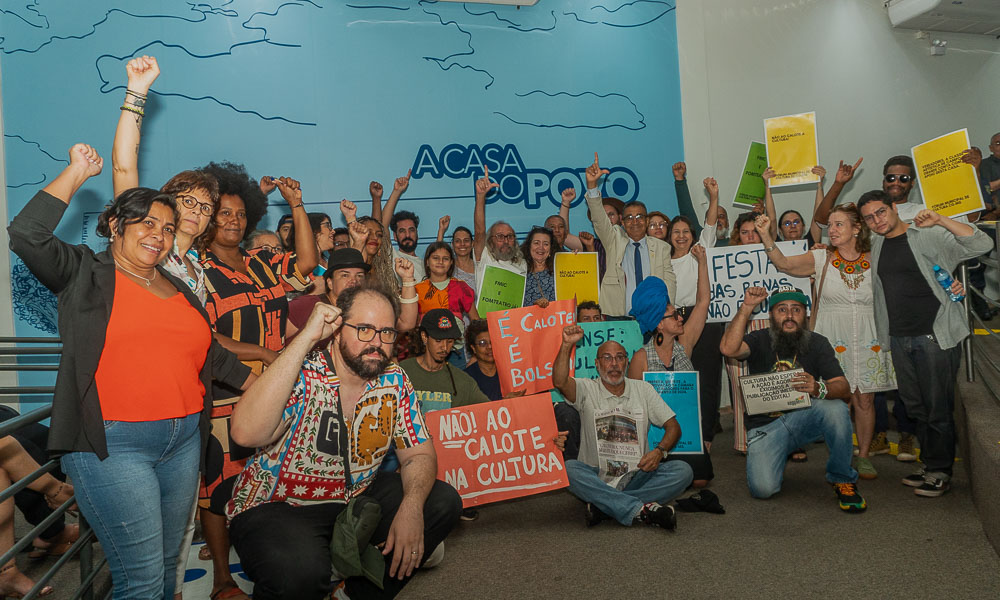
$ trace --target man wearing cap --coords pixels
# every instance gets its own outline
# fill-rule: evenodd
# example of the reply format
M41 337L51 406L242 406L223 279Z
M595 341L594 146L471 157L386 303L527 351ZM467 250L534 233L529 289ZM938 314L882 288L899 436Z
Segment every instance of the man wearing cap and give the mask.
M279 220L276 232L280 240L284 252L295 252L294 241L290 237L292 229L292 216L287 214L282 216Z
M625 378L628 360L624 346L615 341L606 341L597 350L598 379L569 377L569 367L574 348L583 337L583 329L575 324L563 328L561 345L553 367L553 383L566 399L567 403L580 413L581 428L578 460L566 460L569 491L586 503L585 522L589 527L611 517L623 525L643 524L675 530L676 514L669 502L681 494L692 482L693 474L690 465L679 461L662 462L681 436L681 430L674 413L648 382ZM665 434L656 447L648 450L647 439L649 425L662 426Z
M794 450L823 437L829 449L825 480L835 487L841 509L848 512L863 512L867 504L857 489L858 472L852 467L853 444L851 419L847 402L851 395L850 388L829 341L822 335L808 330L805 325L809 298L794 287L781 287L769 296L764 287L750 287L745 291L742 304L724 334L719 348L724 356L747 361L750 375L798 369L804 370L789 381L793 390L810 394L810 407L765 414L747 415L744 422L747 430L747 481L751 495L756 498L769 498L780 491L787 458ZM770 328L746 333L746 328L757 306L767 300L770 314Z

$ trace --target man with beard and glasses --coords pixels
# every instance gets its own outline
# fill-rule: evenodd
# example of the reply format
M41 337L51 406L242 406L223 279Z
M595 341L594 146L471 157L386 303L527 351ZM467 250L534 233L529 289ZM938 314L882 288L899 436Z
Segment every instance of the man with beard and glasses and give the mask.
M592 526L611 517L623 525L644 524L674 530L676 526L675 510L669 503L691 484L693 477L692 468L682 461L663 462L680 437L681 431L674 412L648 382L625 378L628 360L624 346L614 341L606 341L597 349L597 368L600 380L569 377L569 367L574 348L583 337L583 329L576 324L563 328L561 345L553 367L553 384L564 396L568 404L579 412L581 421L579 459L565 461L570 492L586 503L586 525ZM648 449L648 429L651 424L664 428L664 436L653 449Z
M795 287L781 287L769 296L763 287L750 287L745 291L742 304L725 332L719 349L725 356L747 361L750 375L802 368L804 372L791 378L791 389L810 394L810 407L780 412L744 416L747 435L747 480L750 493L755 498L769 498L780 491L787 459L792 451L823 437L829 450L825 479L835 487L841 509L848 512L863 512L867 506L856 485L858 473L852 466L852 426L848 404L851 391L831 345L825 337L806 328L807 296ZM768 299L770 328L746 333L747 325L757 306Z
M411 384L403 370L390 361L399 309L395 296L368 283L342 290L335 306L319 303L298 335L242 397L233 411L230 434L237 444L260 448L238 477L227 511L231 537L247 576L255 583L254 598L320 599L330 597L393 598L458 521L463 503L454 488L436 479L436 456ZM401 465L398 472L378 468L392 447ZM343 529L353 521L371 525L370 538L359 529ZM369 543L382 550L384 569L368 549ZM343 580L335 591L331 580L334 563ZM309 351L317 341L333 336L323 350ZM345 573L340 566L353 563L363 565ZM344 544L347 535L363 538ZM370 514L380 508L377 525Z
M497 267L523 275L527 275L527 262L521 252L514 229L505 221L496 221L487 230L485 210L487 195L495 188L499 188L499 184L490 180L488 168L484 168L484 176L476 181L475 190L473 253L476 263L476 279L481 287L484 278L485 268L490 267Z

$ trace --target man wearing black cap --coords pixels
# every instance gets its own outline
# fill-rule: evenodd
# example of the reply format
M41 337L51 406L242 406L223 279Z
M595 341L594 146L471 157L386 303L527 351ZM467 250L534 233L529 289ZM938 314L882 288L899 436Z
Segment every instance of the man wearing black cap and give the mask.
M364 260L361 252L353 248L344 248L333 251L328 262L328 269L323 275L327 292L321 295L304 295L296 298L290 302L286 330L286 344L290 342L307 321L315 305L320 302L325 302L331 305L335 305L338 296L342 291L361 284L365 279L371 267ZM317 347L324 347L329 340L321 340Z
M747 434L747 480L751 495L756 498L769 498L780 491L787 456L797 449L823 436L829 450L826 479L836 489L841 509L848 512L863 512L867 504L857 489L858 472L852 467L852 427L847 401L851 395L850 388L829 342L824 336L808 330L805 325L809 298L794 287L781 287L769 296L764 287L750 287L745 291L743 302L723 336L719 349L725 356L747 361L750 375L798 369L804 372L793 376L789 383L794 391L809 393L810 407L763 414L748 414L745 419ZM746 333L746 327L756 308L768 299L770 328Z
M287 252L294 252L294 241L290 237L292 229L292 216L287 214L282 216L279 220L276 232L279 238L284 251Z

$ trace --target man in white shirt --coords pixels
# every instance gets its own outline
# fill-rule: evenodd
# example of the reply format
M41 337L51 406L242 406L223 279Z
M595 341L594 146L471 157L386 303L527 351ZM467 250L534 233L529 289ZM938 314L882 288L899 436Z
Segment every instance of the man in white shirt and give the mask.
M482 283L485 267L496 266L523 275L527 274L527 263L518 246L514 229L506 221L495 221L487 230L485 213L486 197L492 188L498 188L499 184L490 180L488 171L486 167L484 177L476 181L474 217L474 238L473 255L476 262L477 281Z
M674 413L648 382L625 378L628 358L624 348L616 341L607 341L598 348L597 361L599 380L568 377L572 351L583 336L583 329L577 325L569 325L563 329L561 346L553 367L553 383L565 397L568 404L580 413L581 423L579 459L565 461L570 491L586 503L586 522L589 527L611 517L623 525L643 524L675 530L676 514L669 502L681 494L693 481L692 467L681 461L664 462L669 451L680 438L681 430ZM661 426L664 430L663 438L652 450L646 450L649 425Z

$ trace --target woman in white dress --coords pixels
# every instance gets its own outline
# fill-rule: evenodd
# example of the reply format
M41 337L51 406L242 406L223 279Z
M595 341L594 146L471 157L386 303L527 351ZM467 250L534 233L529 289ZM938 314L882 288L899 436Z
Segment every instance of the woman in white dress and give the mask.
M815 276L814 309L816 313L814 330L829 340L852 389L851 404L853 408L859 451L856 467L861 478L872 479L878 475L867 456L874 430L874 393L897 388L889 349L878 344L874 323L872 274L870 256L870 233L855 205L851 203L835 207L830 214L828 234L831 244L829 248L786 257L775 245L769 230L770 223L768 217L759 217L755 225L771 261L781 272L798 277Z

